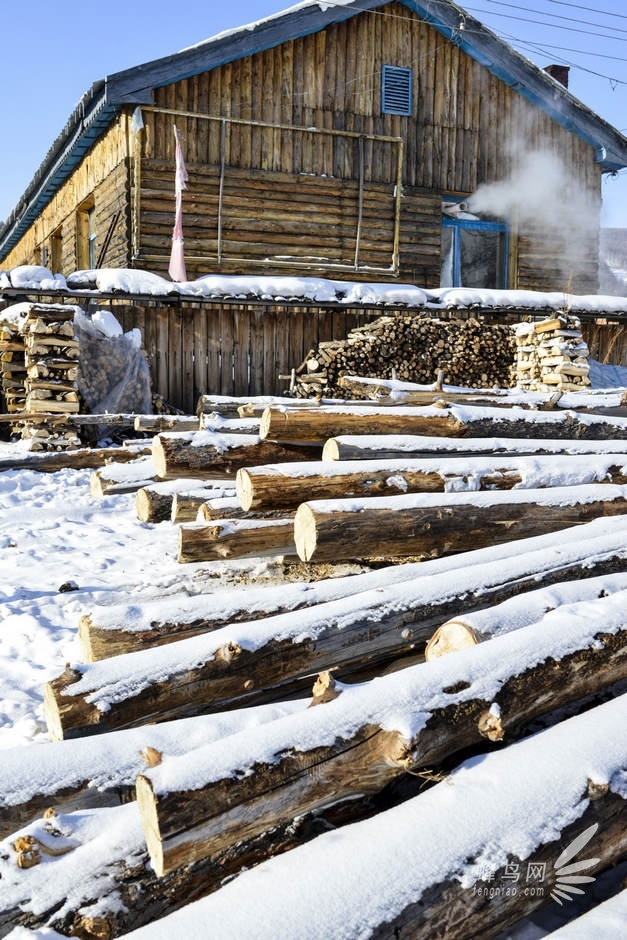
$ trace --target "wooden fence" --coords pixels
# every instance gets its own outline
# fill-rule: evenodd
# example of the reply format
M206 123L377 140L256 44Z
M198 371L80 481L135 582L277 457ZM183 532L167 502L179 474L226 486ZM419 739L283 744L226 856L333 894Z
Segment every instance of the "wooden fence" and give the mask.
M383 315L400 312L459 318L479 317L487 322L517 322L527 314L520 310L430 310L370 306L348 307L338 304L246 301L242 302L171 299L73 293L64 295L33 292L27 296L11 290L0 302L0 309L17 300L80 304L84 309L91 303L111 309L125 331L139 328L150 368L154 392L176 407L193 414L199 396L204 393L241 396L284 393L290 382L279 379L279 375L287 376L319 342L345 338L350 330ZM582 328L593 357L603 362L627 366L627 329L624 313L611 322L600 318L584 320Z

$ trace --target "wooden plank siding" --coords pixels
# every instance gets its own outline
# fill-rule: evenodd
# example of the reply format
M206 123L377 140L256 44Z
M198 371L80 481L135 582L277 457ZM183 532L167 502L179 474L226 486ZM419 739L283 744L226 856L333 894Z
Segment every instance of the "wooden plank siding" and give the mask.
M145 107L138 168L133 166L135 147L129 128L132 105L124 107L119 119L97 143L2 264L38 263L54 232L61 230L63 273L76 268L75 212L84 199L95 198L97 238L104 239L110 220L120 213L103 265L140 267L166 275L174 215L174 120L178 125L190 180L183 202L185 243L189 277L210 273L286 273L293 267L344 279L412 281L428 288L439 285L441 240L440 200L444 193L471 194L482 184L506 178L520 152L544 149L559 158L574 186L589 193L592 204L600 207L601 173L593 147L563 127L405 7L394 2L304 36L154 90L154 112ZM529 289L597 291L596 253L586 247L582 258L564 262L563 244L552 229L520 230L509 286ZM381 76L385 64L413 68L413 116L382 115ZM401 137L403 158L398 268L392 266L398 145L392 138ZM221 241L217 244L221 165L224 169ZM357 267L356 238L361 204L363 212ZM337 132L367 135L363 140L338 136ZM359 199L359 175L363 175L363 202ZM312 133L307 127L336 133ZM598 218L590 226L596 234Z

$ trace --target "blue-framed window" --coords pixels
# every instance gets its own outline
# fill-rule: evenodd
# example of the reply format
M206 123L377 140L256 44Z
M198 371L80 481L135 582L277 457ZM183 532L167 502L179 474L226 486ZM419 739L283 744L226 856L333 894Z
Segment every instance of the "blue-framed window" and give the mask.
M446 197L443 201L442 230L442 248L440 286L497 289L506 289L508 284L509 235L507 221L488 219L468 210L462 198Z

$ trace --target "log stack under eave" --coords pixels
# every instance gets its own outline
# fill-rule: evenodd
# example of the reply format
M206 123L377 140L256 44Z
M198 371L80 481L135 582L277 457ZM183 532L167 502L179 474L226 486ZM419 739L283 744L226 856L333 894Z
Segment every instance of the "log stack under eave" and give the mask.
M381 317L375 321L352 330L346 339L319 343L296 370L292 390L299 398L324 397L350 398L355 396L337 383L342 375L389 378L421 383L432 382L438 371L443 370L449 383L479 387L509 387L515 347L509 326L490 324L474 319L456 319L446 320L412 314L396 314Z
M516 385L528 391L555 392L582 391L590 386L589 371L589 349L582 336L580 319L572 315L563 312L558 317L538 322L519 324L516 329Z

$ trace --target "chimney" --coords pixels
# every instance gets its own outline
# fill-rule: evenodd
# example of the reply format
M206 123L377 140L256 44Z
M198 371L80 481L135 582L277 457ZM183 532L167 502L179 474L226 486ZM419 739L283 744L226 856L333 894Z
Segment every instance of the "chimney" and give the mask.
M568 88L569 78L569 71L570 67L565 65L552 64L544 67L544 71L546 72L559 82L566 88Z

